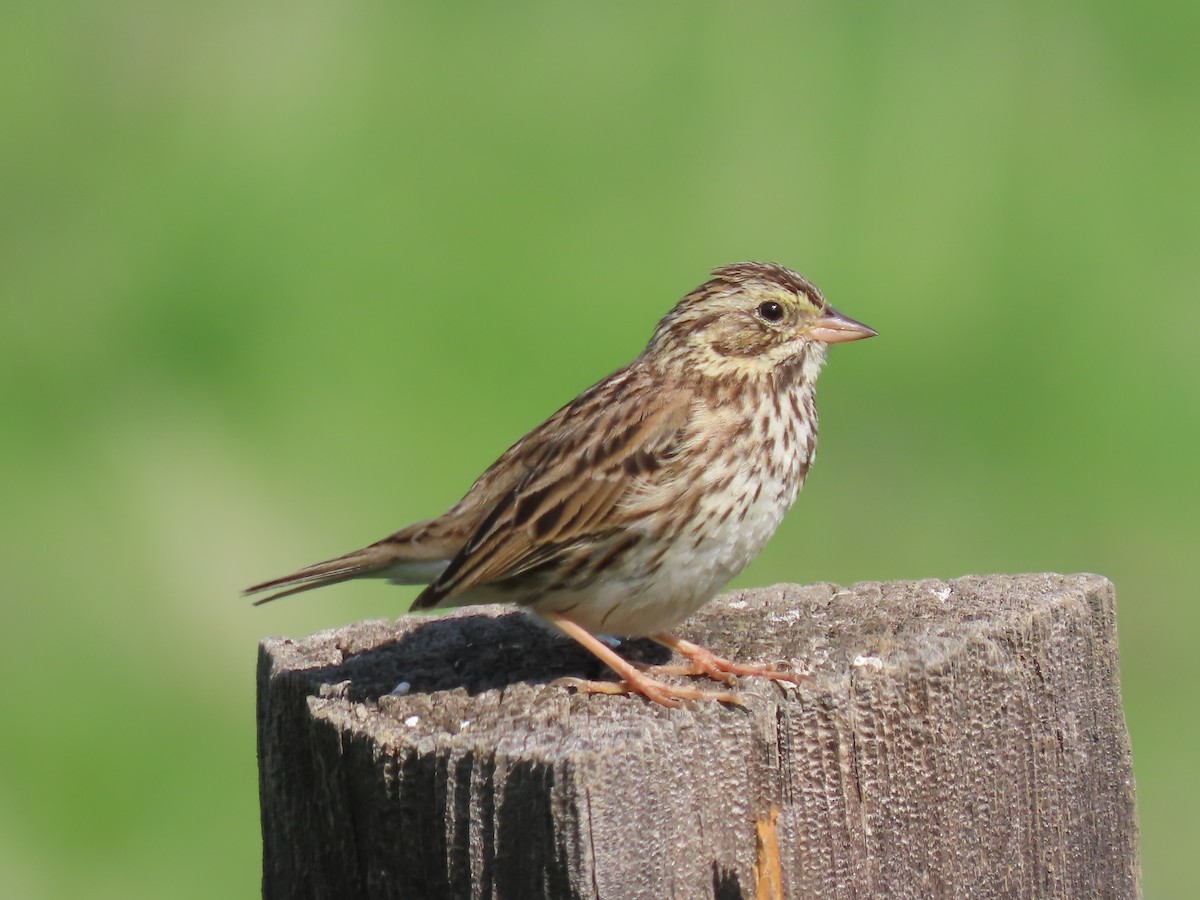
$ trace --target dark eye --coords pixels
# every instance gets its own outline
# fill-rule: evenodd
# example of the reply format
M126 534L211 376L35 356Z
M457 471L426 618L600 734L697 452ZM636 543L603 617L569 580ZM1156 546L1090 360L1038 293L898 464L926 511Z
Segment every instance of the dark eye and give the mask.
M782 305L773 301L767 301L760 304L757 308L758 315L764 320L768 322L775 323L781 321L784 317L785 312Z

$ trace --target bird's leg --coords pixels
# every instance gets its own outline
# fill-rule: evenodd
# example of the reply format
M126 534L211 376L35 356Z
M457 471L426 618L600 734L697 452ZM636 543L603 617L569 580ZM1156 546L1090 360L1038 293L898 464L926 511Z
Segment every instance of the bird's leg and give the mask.
M768 664L743 664L718 656L709 650L694 643L665 633L659 633L651 636L656 642L686 657L690 661L683 665L652 666L646 670L651 673L697 676L702 675L729 684L735 683L735 676L757 676L776 681L785 681L798 685L805 681L811 681L811 677L801 673L778 669Z
M581 626L557 613L547 613L546 618L596 656L620 677L620 682L589 680L571 677L557 679L556 683L565 685L583 693L628 694L640 694L650 700L669 707L678 707L681 700L712 700L735 705L744 705L737 695L727 692L710 692L684 685L675 685L656 680L623 658Z

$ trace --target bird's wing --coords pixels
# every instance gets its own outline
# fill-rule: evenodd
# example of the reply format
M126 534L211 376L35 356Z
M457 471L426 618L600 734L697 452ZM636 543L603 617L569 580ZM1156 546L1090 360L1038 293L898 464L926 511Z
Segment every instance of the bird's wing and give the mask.
M523 466L522 480L497 500L442 574L417 598L413 608L430 608L446 603L474 586L501 581L553 561L562 552L591 538L615 532L641 511L622 501L654 480L673 455L691 417L692 397L687 391L666 391L626 370L583 394L506 453L509 466Z

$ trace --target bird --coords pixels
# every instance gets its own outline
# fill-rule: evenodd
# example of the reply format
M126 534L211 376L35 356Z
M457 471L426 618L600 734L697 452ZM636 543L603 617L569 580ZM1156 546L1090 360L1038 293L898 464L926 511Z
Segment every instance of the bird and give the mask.
M522 607L577 641L609 667L620 680L558 679L582 693L638 695L669 708L694 699L742 705L738 692L710 691L663 675L701 676L732 686L741 675L799 684L805 676L768 664L735 662L671 633L759 554L795 500L815 457L818 422L814 388L829 345L874 337L875 330L836 311L811 281L777 263L743 262L717 267L708 280L687 294L659 321L646 347L633 361L583 392L509 447L444 515L410 525L366 547L252 586L244 595L276 591L256 604L310 589L364 577L425 586L412 604L415 611L500 602ZM650 638L687 659L683 665L650 667L632 664L618 653L606 638Z

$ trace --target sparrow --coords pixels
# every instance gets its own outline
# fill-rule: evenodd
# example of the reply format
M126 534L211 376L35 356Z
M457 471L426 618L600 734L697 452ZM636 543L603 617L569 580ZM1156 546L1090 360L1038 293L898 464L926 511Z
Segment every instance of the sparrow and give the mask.
M742 262L721 267L664 315L640 356L572 400L506 450L444 515L411 525L361 549L255 585L244 593L277 592L257 602L362 577L426 586L413 603L415 611L491 603L513 603L556 626L606 663L620 680L559 679L571 688L588 693L637 694L668 707L690 699L740 704L739 694L661 680L661 675L700 675L732 685L738 675L799 683L803 676L760 663L736 663L671 633L759 554L795 500L815 457L818 420L814 389L829 345L873 337L875 330L834 310L811 282L777 263ZM651 638L687 658L682 666L641 667L629 662L596 635Z

